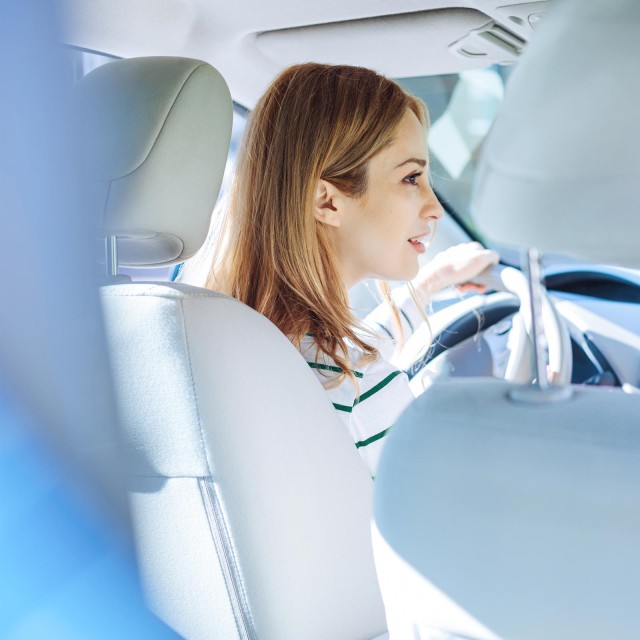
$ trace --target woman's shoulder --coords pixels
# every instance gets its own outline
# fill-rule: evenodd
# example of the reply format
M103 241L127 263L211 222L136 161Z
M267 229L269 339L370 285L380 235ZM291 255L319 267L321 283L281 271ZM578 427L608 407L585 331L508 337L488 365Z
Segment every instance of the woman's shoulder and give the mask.
M332 357L320 350L312 334L307 334L301 339L299 350L311 368L324 373L323 377L332 378L331 374L340 375L344 373L343 369L336 364ZM357 379L362 379L370 364L364 356L363 352L351 344L347 344L348 354L348 360L351 364L351 371Z
M382 382L386 384L394 378L403 373L379 354L372 356L364 353L362 349L347 341L348 359L351 364L351 371L358 383L360 395L370 392L372 388ZM302 340L300 346L300 351L311 368L316 370L325 380L344 373L343 369L339 367L331 357L319 349L311 334L306 334Z
M364 353L352 344L347 346L352 369L357 385L352 380L344 378L341 383L335 386L325 384L333 377L344 373L330 357L320 351L311 336L306 336L301 345L301 350L307 362L322 382L331 402L353 437L356 447L374 476L377 462L385 436L399 415L413 399L406 375L391 364L380 355L374 359L363 358Z

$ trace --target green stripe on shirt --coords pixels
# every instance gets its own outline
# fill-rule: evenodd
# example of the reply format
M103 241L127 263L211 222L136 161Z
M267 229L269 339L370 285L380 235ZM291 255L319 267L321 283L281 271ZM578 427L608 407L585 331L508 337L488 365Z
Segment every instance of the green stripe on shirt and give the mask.
M354 406L372 396L383 388L388 384L396 377L402 373L401 371L397 370L390 374L377 384L369 390L361 395L354 402Z
M347 405L344 405L336 403L332 403L334 408L339 411L350 413L352 412L352 407Z
M402 309L399 309L400 312L409 326L411 332L415 331L414 330L413 324L410 319L406 312Z
M391 427L390 427L370 437L365 440L356 442L355 444L356 448L364 447L384 437L389 431Z
M344 373L344 370L341 368L336 366L328 365L322 363L310 362L307 361L307 364L312 368L330 371L338 373ZM364 373L353 370L352 371L356 378L363 378Z

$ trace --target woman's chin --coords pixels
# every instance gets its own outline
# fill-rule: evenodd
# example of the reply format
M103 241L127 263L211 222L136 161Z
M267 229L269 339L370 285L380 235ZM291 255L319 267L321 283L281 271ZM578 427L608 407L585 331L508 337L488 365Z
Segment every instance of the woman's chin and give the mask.
M405 261L402 263L397 263L393 265L389 264L385 265L377 265L377 268L370 270L369 278L386 281L409 281L415 278L418 274L420 267L419 261L417 260L411 262Z
M389 274L385 277L380 279L392 281L409 281L414 279L418 275L419 269L419 265L416 265L415 268L411 268L399 269Z
M415 264L415 265L408 269L407 270L403 278L399 278L399 279L408 281L412 280L418 275L420 267L420 266L417 260Z

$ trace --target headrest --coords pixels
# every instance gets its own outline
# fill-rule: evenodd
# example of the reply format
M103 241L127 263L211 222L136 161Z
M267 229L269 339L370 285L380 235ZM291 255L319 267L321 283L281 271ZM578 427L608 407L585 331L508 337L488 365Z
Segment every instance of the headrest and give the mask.
M485 145L479 167L472 212L480 230L497 242L572 254L590 260L635 267L640 266L640 217L638 213L640 176L638 111L640 103L640 84L637 80L640 63L640 4L635 0L604 2L600 0L565 0L554 5L510 78L502 108Z
M222 76L210 65L196 60L167 57L151 57L115 61L95 69L78 83L87 153L86 170L102 216L104 235L118 235L119 264L127 266L162 266L181 262L193 255L205 240L226 164L232 123L232 104L228 88Z

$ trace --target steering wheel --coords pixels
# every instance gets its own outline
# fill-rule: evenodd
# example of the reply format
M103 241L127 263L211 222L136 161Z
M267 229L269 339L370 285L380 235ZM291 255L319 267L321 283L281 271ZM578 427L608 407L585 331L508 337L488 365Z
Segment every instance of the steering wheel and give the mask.
M473 280L486 285L493 293L470 297L450 306L433 317L436 328L431 338L428 326L417 333L408 341L398 365L405 370L410 379L419 379L435 368L432 363L471 338L478 335L513 314L509 338L510 352L503 374L504 379L514 382L527 382L533 379L533 322L531 310L531 295L528 280L522 272L512 267L504 267L497 265ZM570 383L572 370L572 355L569 331L546 292L543 288L540 294L541 322L543 329L543 338L548 355L548 367L554 383L562 385Z

